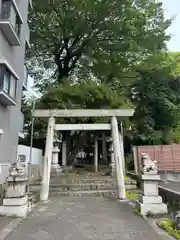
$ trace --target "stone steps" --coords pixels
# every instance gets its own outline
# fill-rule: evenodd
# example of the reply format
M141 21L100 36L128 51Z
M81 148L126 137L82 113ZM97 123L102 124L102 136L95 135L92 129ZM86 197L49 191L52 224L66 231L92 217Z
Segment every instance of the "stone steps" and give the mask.
M85 183L81 184L51 184L50 187L51 190L64 189L66 192L66 190L71 191L85 190L89 190L106 189L115 189L116 187L116 183L88 183L84 184Z
M102 179L86 178L62 178L58 179L52 179L50 183L53 184L53 183L64 184L87 184L90 183L88 184L100 183L98 184L111 183L116 182L115 179L108 179L106 178Z
M90 177L85 176L85 177L75 175L77 176L66 176L68 177L63 176L56 178L51 178L50 185L50 195L69 196L89 196L93 195L98 196L110 196L116 196L116 179L111 177L103 176L98 177L96 176L88 176ZM126 189L126 191L132 191L137 189L136 182L136 181L130 179L126 179L125 183ZM40 185L35 185L31 186L31 191L39 192L40 189Z
M116 190L109 190L111 189L105 190L105 189L103 190L91 190L75 191L50 191L50 195L53 196L96 196L111 197L109 196L113 197L116 197Z
M52 178L51 181L52 185L53 183L64 184L84 184L82 183L86 184L88 183L92 184L97 183L101 184L108 183L115 183L116 181L116 179L114 178L101 177L97 178L93 177L85 178L87 177L82 178L84 177L78 177L74 178L70 177L64 177L60 178ZM125 180L125 184L129 184L136 185L136 181L131 179L127 179L129 180Z
M50 191L76 191L93 190L102 190L106 189L106 190L110 189L111 190L116 189L116 183L114 182L110 183L97 183L75 184L51 184L50 187ZM126 190L132 190L137 189L136 185L128 184L126 184Z

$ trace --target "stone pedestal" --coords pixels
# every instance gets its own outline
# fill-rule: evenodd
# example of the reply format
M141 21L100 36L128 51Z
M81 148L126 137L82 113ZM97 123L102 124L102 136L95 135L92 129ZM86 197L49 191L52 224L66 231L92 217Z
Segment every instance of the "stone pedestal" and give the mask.
M139 197L139 201L136 202L136 206L138 210L139 209L141 214L146 215L148 212L156 215L157 214L166 214L167 212L167 205L163 203L162 202L162 196L161 198L158 194L158 183L160 179L160 177L157 173L157 171L153 171L149 173L145 173L141 176L142 182L142 192Z
M0 215L15 217L20 217L25 218L27 215L30 209L29 207L27 193L27 184L28 180L27 176L23 175L22 176L18 175L13 175L15 176L9 176L7 179L7 187L5 197L3 200L3 204L0 208Z
M61 174L62 170L58 162L58 156L60 151L58 146L54 146L56 147L53 147L52 156L51 171L51 175L53 176L57 176L60 172Z

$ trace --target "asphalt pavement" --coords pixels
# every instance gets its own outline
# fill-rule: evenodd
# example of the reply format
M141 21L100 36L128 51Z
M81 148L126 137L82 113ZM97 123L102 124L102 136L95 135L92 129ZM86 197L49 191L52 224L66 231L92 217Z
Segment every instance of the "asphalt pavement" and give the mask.
M85 240L89 239L96 240L159 240L161 239L157 232L152 228L149 225L146 221L135 213L129 203L125 202L117 202L116 200L112 200L100 197L73 196L61 197L57 196L49 199L51 200L46 204L39 204L38 208L34 208L34 209L27 219L22 221L5 239L6 240L50 240Z

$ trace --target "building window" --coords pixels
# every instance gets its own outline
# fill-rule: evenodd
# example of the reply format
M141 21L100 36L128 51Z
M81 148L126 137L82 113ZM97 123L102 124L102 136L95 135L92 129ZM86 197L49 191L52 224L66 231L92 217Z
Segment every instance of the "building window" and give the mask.
M16 90L17 80L12 76L11 75L10 86L9 94L12 99L15 99L16 95Z
M0 65L0 74L1 72L0 79L0 86L2 86L0 90L1 91L2 91L12 98L13 99L17 98L16 97L17 80L11 73L7 67L2 65L1 67Z
M4 19L9 19L11 14L11 9L12 1L10 0L2 0L1 14L1 18Z
M10 86L11 74L10 73L6 68L3 75L4 80L3 81L3 91L8 94L9 92Z
M16 18L16 22L15 27L15 31L18 37L20 38L21 31L21 27L22 25L19 17L17 15Z
M11 0L2 0L1 14L0 19L0 23L1 25L1 20L4 21L8 21L9 22L12 29L14 29L11 31L15 33L13 34L16 35L16 38L20 39L21 30L23 21L18 9L18 8L15 1ZM2 23L3 30L7 36L6 37L11 38L12 45L16 44L15 47L18 43L19 44L17 40L16 39L14 40L15 37L12 36L13 33L12 32L10 36L10 34L8 26L5 26L5 24L3 21ZM7 25L9 24L7 23L6 23Z

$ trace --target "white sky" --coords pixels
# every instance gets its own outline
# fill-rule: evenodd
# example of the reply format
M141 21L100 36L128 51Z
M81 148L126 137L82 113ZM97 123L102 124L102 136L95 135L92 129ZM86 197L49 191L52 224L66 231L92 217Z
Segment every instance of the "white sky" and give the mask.
M175 18L172 23L172 24L168 30L168 33L170 33L172 37L168 44L168 46L169 50L174 51L180 51L180 0L160 0L164 3L163 4L165 11L165 16L168 18L175 17Z

